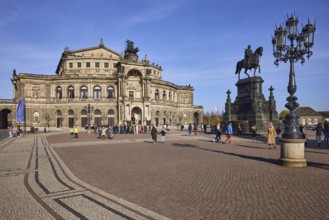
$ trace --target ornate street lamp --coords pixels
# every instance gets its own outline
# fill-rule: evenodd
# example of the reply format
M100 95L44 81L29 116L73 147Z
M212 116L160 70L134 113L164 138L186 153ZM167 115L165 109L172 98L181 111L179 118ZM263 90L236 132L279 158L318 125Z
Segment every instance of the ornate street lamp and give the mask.
M51 121L49 113L46 113L45 115L46 125L47 129L49 126L49 122Z
M284 138L288 138L297 139L302 138L302 134L299 131L298 121L298 117L294 111L300 105L296 102L297 98L294 94L297 89L295 78L294 63L299 61L303 64L305 62L304 55L308 58L313 54L311 50L314 43L314 39L315 25L310 24L310 22L303 28L300 34L297 33L298 18L293 15L287 19L286 23L286 27L279 26L275 31L274 36L272 39L273 47L273 54L276 59L274 63L277 67L280 61L286 62L289 61L290 63L290 71L289 78L288 91L290 95L287 99L288 103L284 106L290 110L290 114L286 118L286 123L285 130L282 136ZM290 41L290 45L286 45L286 36ZM294 41L296 41L296 45L295 47Z
M295 142L291 141L288 143L302 142L297 140L299 139L304 140L302 134L299 130L298 115L294 112L299 105L297 102L297 97L294 95L297 89L295 78L294 63L299 61L303 64L305 61L304 55L309 59L313 55L311 48L313 47L314 41L315 24L311 24L310 21L302 28L302 32L298 34L297 26L298 24L298 18L293 15L291 15L287 20L284 27L281 25L275 29L274 36L272 38L273 50L273 54L275 58L274 64L278 66L280 62L290 62L290 68L288 89L289 95L286 100L288 101L285 106L290 112L285 119L285 129L282 135L282 139L295 139ZM286 37L290 41L290 45L286 45ZM303 152L304 150L304 141L303 143ZM288 154L287 158L291 157ZM306 166L306 160L305 163Z
M93 112L93 108L94 110L93 106L92 106L89 104L83 108L85 108L86 111L87 109L87 117L88 129L88 133L92 132L91 131L91 112Z

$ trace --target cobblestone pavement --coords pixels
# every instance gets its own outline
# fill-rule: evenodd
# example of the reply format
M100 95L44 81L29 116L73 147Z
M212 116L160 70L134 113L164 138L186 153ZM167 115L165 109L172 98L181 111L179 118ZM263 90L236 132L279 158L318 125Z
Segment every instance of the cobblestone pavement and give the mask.
M169 132L164 143L152 144L149 134L135 135L118 135L112 140L98 140L92 135L81 133L79 139L69 139L68 134L40 134L28 135L24 138L8 139L0 141L0 184L1 188L0 219L176 219L329 219L328 205L329 201L329 145L318 147L312 138L305 149L305 156L309 166L305 168L287 168L279 165L280 149L267 149L264 138L259 137L257 142L253 142L248 136L234 137L233 144L212 143L212 135L187 136L185 133Z

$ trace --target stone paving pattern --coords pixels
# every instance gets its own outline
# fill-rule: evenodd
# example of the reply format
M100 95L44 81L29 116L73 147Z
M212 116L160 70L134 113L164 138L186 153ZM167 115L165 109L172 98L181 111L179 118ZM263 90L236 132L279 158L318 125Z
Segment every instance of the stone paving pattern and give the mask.
M211 142L213 135L200 133L196 136L188 136L184 133L170 131L167 136L165 144L151 142L149 134L129 135L118 135L112 140L97 140L93 134L81 133L79 139L70 139L66 133L32 134L23 138L5 139L0 142L0 172L1 200L0 219L177 219L329 219L328 205L329 201L329 145L317 147L315 141L311 140L305 150L305 156L309 166L305 168L287 168L279 165L280 149L268 150L264 138L258 137L258 142L253 142L248 136L234 137L232 145Z

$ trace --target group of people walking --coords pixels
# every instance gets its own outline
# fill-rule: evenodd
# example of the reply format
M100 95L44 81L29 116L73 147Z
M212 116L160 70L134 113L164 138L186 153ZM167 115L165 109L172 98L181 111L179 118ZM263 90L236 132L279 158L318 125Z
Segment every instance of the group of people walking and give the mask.
M216 135L213 139L213 142L232 144L233 134L233 130L232 123L230 122L223 128L220 123L214 126L213 127ZM315 133L318 146L321 146L322 140L322 135L324 135L323 143L329 145L329 124L327 120L325 120L324 124L318 123L316 127L312 129ZM267 132L267 144L269 149L276 149L276 139L280 137L281 131L280 127L275 128L272 122L270 122L266 130ZM165 144L165 139L168 127L164 124L159 132L156 127L153 123L150 128L152 141L154 144L157 143L157 136L161 134L161 142ZM113 127L113 131L110 127L98 127L95 129L96 137L99 139L112 139L115 133L115 129ZM78 127L73 127L75 128L70 128L70 138L79 138L79 132ZM188 133L190 137L193 130L196 136L198 131L198 127L195 123L193 127L191 123L188 126ZM257 128L255 124L250 127L253 142L256 142ZM305 146L308 142L308 138L306 134L306 129L304 125L300 125L300 131L302 134L304 139L306 139ZM20 129L11 128L10 131L10 137L18 136L20 132ZM147 126L143 126L143 128L135 127L135 129L138 128L138 132L131 132L137 134L140 132L143 133L147 133ZM223 130L225 131L226 138L223 143L221 137ZM238 125L238 135L242 134L242 130L240 125Z
M9 136L12 137L21 137L23 136L23 132L19 125L16 127L8 127Z
M151 126L143 125L134 125L134 124L130 126L128 125L117 125L113 126L113 134L131 134L148 133L146 132L150 129L149 127Z
M322 126L322 123L318 123L316 127L313 129L311 130L315 131L316 139L318 145L320 148L322 141L322 135L324 135L324 139L323 140L324 144L328 145L329 143L329 123L326 119L323 124Z
M70 138L72 139L79 138L79 130L77 126L70 128Z

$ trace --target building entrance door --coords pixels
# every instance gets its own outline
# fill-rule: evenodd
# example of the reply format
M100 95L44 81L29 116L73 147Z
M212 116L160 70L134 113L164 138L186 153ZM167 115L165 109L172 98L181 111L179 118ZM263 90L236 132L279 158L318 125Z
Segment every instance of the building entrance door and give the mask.
M82 117L81 120L81 127L86 127L87 125L87 117Z
M62 118L57 118L57 128L61 128L62 126Z
M74 127L74 118L69 118L69 127L72 128Z
M108 121L109 126L113 127L114 125L114 117L110 117L109 116Z
M194 115L194 121L198 126L199 124L199 120L200 116L199 118L199 113L195 112Z
M10 110L8 109L4 109L0 111L0 129L5 129L9 126L12 126L12 122L13 118Z
M95 122L95 125L100 126L102 125L101 121L102 123L102 118L100 117L96 117L94 118Z
M142 111L139 107L135 107L132 109L131 116L131 120L132 124L141 124L142 122Z

